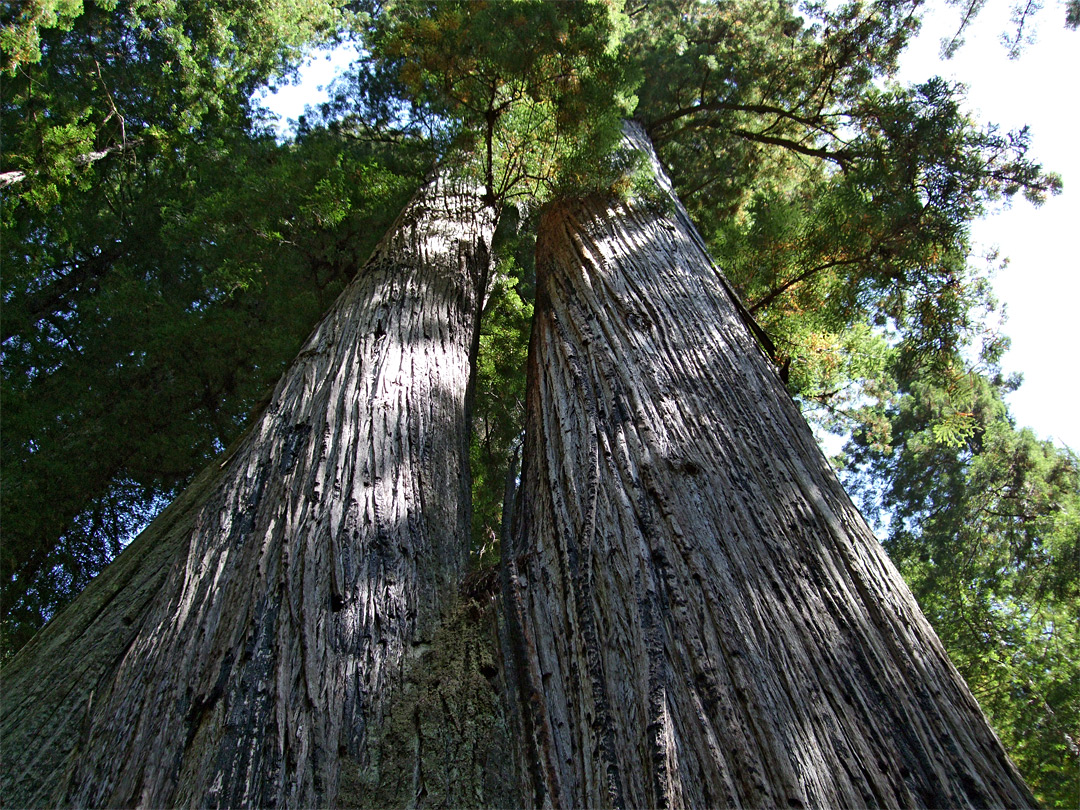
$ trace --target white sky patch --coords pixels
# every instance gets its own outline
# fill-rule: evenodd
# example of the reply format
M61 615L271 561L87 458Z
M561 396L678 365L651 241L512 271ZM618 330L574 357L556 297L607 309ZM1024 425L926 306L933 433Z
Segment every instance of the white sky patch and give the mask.
M327 50L319 50L311 54L300 70L299 82L294 84L280 83L273 91L265 90L255 95L255 100L276 115L277 121L275 128L279 137L284 137L308 106L315 107L329 99L329 85L358 55L355 44L346 43Z

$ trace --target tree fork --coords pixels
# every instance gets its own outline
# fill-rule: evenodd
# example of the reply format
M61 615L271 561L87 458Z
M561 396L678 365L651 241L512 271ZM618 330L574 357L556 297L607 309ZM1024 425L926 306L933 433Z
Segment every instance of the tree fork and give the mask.
M893 566L835 478L797 408L749 333L688 217L677 200L642 129L628 127L628 144L649 156L668 205L592 197L552 206L543 219L537 245L538 291L530 358L523 490L506 556L508 622L522 630L517 650L520 712L530 725L524 757L540 785L521 787L527 801L569 806L1033 807L1033 799Z
M367 783L378 783L382 721L390 717L407 671L451 607L467 559L470 505L466 401L495 216L472 185L444 167L419 191L339 300L312 333L252 429L224 462L215 462L81 595L4 668L0 727L4 752L0 791L9 806L327 806L335 803L343 761ZM422 762L409 777L431 779Z

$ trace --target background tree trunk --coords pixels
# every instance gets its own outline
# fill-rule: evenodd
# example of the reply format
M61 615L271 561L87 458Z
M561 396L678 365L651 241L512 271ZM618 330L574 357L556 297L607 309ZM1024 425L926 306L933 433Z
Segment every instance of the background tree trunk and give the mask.
M507 549L509 622L521 634L515 647L531 800L536 805L607 807L749 806L764 807L1023 806L1034 802L898 574L836 480L776 372L754 343L691 223L676 199L643 132L629 128L630 145L648 154L660 183L658 199L623 202L595 198L553 206L543 219L538 240L538 297L530 356L525 465L511 548Z
M215 463L70 606L13 660L3 673L2 730L4 771L0 788L6 806L328 806L338 793L340 759L378 783L382 725L414 659L421 658L457 591L467 555L470 522L466 400L495 217L469 185L442 171L408 206L364 268L309 338L250 433L224 461ZM424 764L406 770L423 790Z

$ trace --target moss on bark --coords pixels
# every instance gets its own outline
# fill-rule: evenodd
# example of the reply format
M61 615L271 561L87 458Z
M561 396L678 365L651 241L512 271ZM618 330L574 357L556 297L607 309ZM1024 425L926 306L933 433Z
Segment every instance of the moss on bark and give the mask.
M495 599L465 600L455 608L428 644L415 645L406 661L401 690L379 728L372 730L377 739L368 749L373 753L366 766L350 758L342 758L337 806L341 808L434 807L503 807L517 805L513 739L505 701L506 691L498 635L498 609Z

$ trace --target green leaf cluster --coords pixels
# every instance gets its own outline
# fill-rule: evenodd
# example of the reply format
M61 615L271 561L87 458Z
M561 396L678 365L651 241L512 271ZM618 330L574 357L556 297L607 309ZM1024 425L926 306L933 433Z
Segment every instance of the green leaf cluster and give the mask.
M17 14L13 8L5 10L0 18L2 25L0 29L0 49L5 55L5 73L14 73L20 65L38 63L41 58L41 30L53 28L69 31L77 17L83 13L83 0L29 0Z
M482 156L482 177L490 203L517 197L534 197L566 188L598 187L597 172L620 137L622 119L633 111L638 74L624 57L620 42L628 21L617 3L592 0L570 3L552 3L535 0L492 2L488 0L452 0L434 3L417 0L397 0L384 6L367 41L375 54L394 68L400 90L414 106L425 108L446 119L451 130L459 134L456 146Z
M869 362L865 340L844 361L823 346L851 345L850 331L866 323L895 330L901 338L926 350L919 361L929 366L948 358L966 326L966 312L982 284L966 269L968 225L996 201L1022 193L1035 203L1060 189L1060 180L1029 157L1030 132L1005 133L976 123L963 109L963 88L937 79L906 89L891 81L897 57L918 25L917 4L899 2L849 3L833 10L812 6L800 17L789 4L685 3L673 1L646 7L631 41L651 80L640 92L639 112L672 172L676 187L726 274L777 347L777 362L790 365L796 394L817 398L831 390L830 370L815 362L823 357L854 370Z
M511 205L504 208L493 244L497 263L483 311L475 373L470 456L472 479L472 549L474 565L490 566L498 561L502 535L503 501L508 476L517 477L525 413L526 364L532 319L535 284L534 247L535 213Z
M48 1L30 3L4 27L2 174L22 178L7 192L41 208L58 204L65 188L83 189L94 180L93 165L103 159L135 162L158 150L181 150L211 127L249 115L251 92L269 80L289 72L301 58L303 47L325 36L342 22L337 5L320 0L242 1L225 5L195 0L96 0L71 4ZM6 39L19 43L8 50Z

